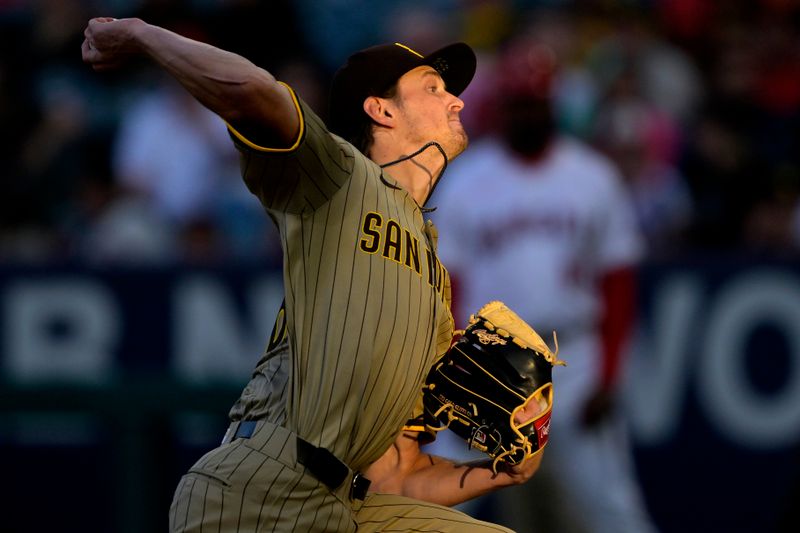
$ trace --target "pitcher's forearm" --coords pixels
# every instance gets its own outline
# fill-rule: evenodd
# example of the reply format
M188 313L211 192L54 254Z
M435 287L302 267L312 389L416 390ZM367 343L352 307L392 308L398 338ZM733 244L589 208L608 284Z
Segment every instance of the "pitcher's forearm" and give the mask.
M149 24L139 19L105 19L91 20L85 34L84 60L99 68L113 68L132 55L141 55L149 58L173 77L202 104L231 124L285 142L293 141L299 128L299 118L290 92L268 72L241 56L179 35L166 29Z

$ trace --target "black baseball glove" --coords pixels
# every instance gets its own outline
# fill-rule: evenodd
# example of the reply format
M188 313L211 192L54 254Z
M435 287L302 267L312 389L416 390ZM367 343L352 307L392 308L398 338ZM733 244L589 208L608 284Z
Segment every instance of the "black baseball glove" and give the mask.
M427 377L423 393L425 424L430 431L438 431L448 428L467 441L468 445L485 453L493 460L492 467L496 474L499 461L515 466L542 450L548 439L553 394L552 366L565 364L557 358L557 338L555 354L534 330L501 302L490 302L471 317L470 324L445 355L434 364ZM532 418L520 421L517 415L523 411L536 413Z

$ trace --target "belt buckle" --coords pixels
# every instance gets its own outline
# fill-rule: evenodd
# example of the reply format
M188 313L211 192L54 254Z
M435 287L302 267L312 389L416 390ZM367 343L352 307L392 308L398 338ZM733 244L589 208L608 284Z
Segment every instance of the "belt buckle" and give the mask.
M360 472L356 472L352 479L350 490L350 499L364 500L371 482L371 481Z

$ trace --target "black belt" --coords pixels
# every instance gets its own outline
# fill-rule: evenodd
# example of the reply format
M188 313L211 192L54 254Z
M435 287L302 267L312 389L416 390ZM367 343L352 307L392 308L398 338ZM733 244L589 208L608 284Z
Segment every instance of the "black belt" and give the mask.
M304 465L309 472L332 490L338 489L349 476L350 470L346 464L341 461L327 449L315 446L306 441L298 436L296 439L297 459L300 464ZM354 499L364 500L371 481L358 471L353 477L350 489L350 496ZM231 440L238 438L251 438L256 428L257 421L241 421L234 435Z

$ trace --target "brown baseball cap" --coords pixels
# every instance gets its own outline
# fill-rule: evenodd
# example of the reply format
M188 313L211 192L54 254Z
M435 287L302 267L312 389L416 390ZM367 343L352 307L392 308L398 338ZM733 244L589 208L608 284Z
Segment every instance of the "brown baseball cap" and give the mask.
M430 65L443 77L447 91L457 96L467 87L474 75L476 68L476 56L470 46L464 43L451 44L427 55L423 55L405 45L397 43L375 46L359 51L350 56L345 64L334 75L330 95L330 131L346 139L352 139L369 119L363 109L363 101L370 96L382 96L403 75L413 69L423 65Z

